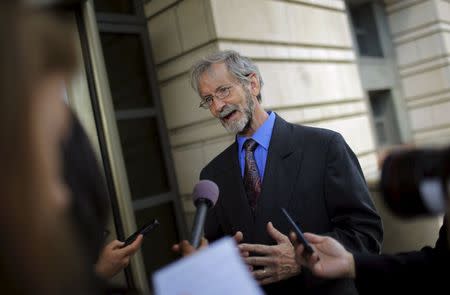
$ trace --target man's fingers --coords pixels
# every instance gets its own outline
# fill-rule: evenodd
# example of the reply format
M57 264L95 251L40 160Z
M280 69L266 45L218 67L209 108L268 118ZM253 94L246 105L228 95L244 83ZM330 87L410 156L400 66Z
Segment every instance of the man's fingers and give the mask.
M265 266L269 265L274 264L274 260L270 257L260 256L252 256L244 259L245 263L250 265L257 266Z
M236 242L236 243L240 244L238 243L242 242L243 238L243 233L239 231L237 231L233 237Z
M265 269L259 269L255 271L253 271L253 276L258 280L262 280L270 277L270 276L269 272Z
M262 285L266 285L271 283L276 282L276 279L272 276L265 278L261 280L259 280L259 283Z
M233 237L233 238L237 244L240 244L242 242L243 238L243 233L241 231L237 231ZM249 256L249 252L240 249L240 253L242 257L247 257Z
M304 246L302 244L298 244L298 245L295 249L295 259L297 264L300 265L305 265L306 263L305 258L303 256Z
M289 240L289 238L285 235L280 232L273 226L272 222L268 222L267 226L267 230L269 234L278 244L288 242Z
M259 244L244 244L237 245L241 252L253 252L261 254L267 255L272 253L272 246L263 245Z
M295 251L297 252L295 253L300 255L303 254L304 249L304 245L299 243Z
M249 252L247 251L240 251L240 252L241 257L245 257L243 258L248 257L249 257Z
M295 232L291 231L289 235L292 245L293 243L294 248L297 248L299 244L297 237Z
M174 244L171 249L173 249L171 250L177 253L180 253L180 248L179 244Z

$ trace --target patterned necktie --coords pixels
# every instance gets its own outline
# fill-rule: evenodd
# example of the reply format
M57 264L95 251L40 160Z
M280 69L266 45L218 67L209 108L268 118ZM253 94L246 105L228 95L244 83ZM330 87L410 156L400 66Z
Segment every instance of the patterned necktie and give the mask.
M258 144L257 142L252 139L247 139L244 144L245 154L244 185L250 206L254 212L256 208L258 198L261 192L261 182L258 170L254 156L254 152Z

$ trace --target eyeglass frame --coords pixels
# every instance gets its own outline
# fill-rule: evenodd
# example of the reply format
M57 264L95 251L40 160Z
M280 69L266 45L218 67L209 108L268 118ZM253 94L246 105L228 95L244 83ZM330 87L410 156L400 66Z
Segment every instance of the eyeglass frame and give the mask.
M235 84L231 84L233 85L225 86L223 85L218 87L214 94L208 95L204 97L201 98L201 101L199 105L199 108L208 109L210 109L211 106L215 97L220 101L226 98L230 95L230 91L232 87L236 85ZM218 96L218 92L222 90L226 91L226 94ZM253 73L246 74L245 77L249 77L255 75L255 73L251 72ZM210 98L210 102L205 101L209 98Z
M232 89L234 85L230 85L226 86L222 85L216 90L214 94L211 94L201 98L201 103L200 101L199 107L205 109L210 109L210 108L213 103L214 98L215 98L220 101L226 98L230 95L231 91L230 93L231 87ZM222 92L222 94L219 93Z

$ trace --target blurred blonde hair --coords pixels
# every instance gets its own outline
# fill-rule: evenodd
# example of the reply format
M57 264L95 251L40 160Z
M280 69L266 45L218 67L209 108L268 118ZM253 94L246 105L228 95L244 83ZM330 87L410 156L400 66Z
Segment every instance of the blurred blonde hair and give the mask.
M52 192L45 176L37 151L36 137L33 133L33 115L36 99L34 92L45 78L53 74L61 74L68 78L74 73L77 63L74 32L64 23L52 16L25 8L15 1L3 1L0 5L0 182L0 194L2 201L0 212L0 235L2 239L0 246L0 274L3 294L87 294L88 288L86 273L92 266L85 264L80 254L68 214L55 214L49 219L43 219L39 209L48 205L44 202Z

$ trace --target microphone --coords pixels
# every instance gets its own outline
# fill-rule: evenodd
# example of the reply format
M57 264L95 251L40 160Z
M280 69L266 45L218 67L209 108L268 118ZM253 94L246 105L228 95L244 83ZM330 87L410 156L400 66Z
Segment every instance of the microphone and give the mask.
M193 202L197 209L195 216L192 231L190 244L195 248L199 247L203 231L207 210L213 207L216 203L218 199L219 193L219 189L217 185L213 182L209 180L201 180L194 186L193 197Z

